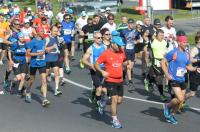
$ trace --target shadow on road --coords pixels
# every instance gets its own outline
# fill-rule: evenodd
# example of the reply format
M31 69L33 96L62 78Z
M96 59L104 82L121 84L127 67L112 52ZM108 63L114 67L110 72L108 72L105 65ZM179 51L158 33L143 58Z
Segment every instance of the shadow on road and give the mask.
M141 111L141 113L149 116L155 117L159 118L157 119L160 120L162 122L166 122L166 121L163 115L163 110L161 109L159 109L155 107L149 107L147 110Z
M106 112L102 115L100 115L97 111L95 107L95 104L90 103L88 99L89 95L89 92L85 92L82 94L86 96L86 98L82 97L77 98L77 99L71 102L74 104L80 104L85 106L91 108L91 111L86 112L81 114L80 115L86 118L94 119L94 120L98 121L102 121L106 124L111 125L111 117L109 116L109 112L105 111Z

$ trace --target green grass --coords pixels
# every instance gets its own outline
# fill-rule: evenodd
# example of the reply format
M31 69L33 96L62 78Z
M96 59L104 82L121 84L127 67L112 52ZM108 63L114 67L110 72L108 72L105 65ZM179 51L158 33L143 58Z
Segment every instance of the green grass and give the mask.
M136 20L143 20L144 18L144 16L139 14L133 10L133 7L122 7L121 11L119 11L121 12L116 14L116 23L119 24L120 22L120 17L123 15L127 16L128 18L132 18ZM174 16L175 20L180 19L184 19L188 18L189 19L195 16L191 15L193 14L188 10L178 10L180 11L175 11L177 12L173 14L173 18ZM31 7L34 12L35 10L35 4L33 0L18 0L15 2L13 3L17 3L23 10L23 7ZM61 7L59 3L58 4L57 0L52 0L53 4L53 9L54 15L55 17L60 10L60 6ZM171 12L168 12L168 14L154 15L154 18L158 18L162 21L164 21L165 16L167 15L171 15ZM195 33L191 34L188 35L188 40L190 44L194 44L194 39ZM54 16L54 22L56 21Z

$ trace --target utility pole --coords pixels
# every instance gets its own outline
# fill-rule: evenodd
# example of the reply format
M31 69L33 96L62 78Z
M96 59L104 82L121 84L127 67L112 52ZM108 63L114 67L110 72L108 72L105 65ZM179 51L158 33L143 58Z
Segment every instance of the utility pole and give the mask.
M147 13L148 17L151 19L151 23L153 21L152 8L151 4L151 0L146 0L147 6Z

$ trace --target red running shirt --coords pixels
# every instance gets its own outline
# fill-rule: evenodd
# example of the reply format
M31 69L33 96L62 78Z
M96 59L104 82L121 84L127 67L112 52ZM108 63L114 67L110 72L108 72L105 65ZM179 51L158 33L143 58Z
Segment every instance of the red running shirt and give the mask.
M108 82L119 83L123 82L123 63L126 57L125 58L125 54L123 50L121 49L122 50L118 53L113 52L111 49L108 49L100 55L97 61L100 64L104 64L105 66L105 71L109 73L109 74L105 81Z

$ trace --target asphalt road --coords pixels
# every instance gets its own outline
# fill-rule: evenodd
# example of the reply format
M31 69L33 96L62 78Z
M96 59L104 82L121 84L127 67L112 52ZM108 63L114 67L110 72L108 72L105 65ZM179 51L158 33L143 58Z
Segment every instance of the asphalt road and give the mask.
M72 73L69 75L65 75L66 86L62 87L63 95L59 97L54 97L52 91L54 85L53 81L49 84L47 97L51 101L51 105L47 108L44 108L40 105L41 101L41 96L39 88L41 84L41 81L38 75L32 89L33 102L29 104L25 103L24 100L14 95L5 94L0 96L0 102L1 106L0 111L0 125L1 123L0 131L4 132L66 132L111 132L119 131L126 132L175 132L179 131L186 132L195 132L200 129L199 125L200 109L199 102L200 94L188 101L188 104L192 107L197 107L198 110L188 109L185 113L179 114L176 116L179 122L179 125L173 125L166 122L163 115L163 110L156 90L153 95L145 91L140 74L140 69L141 65L139 60L134 69L134 88L129 88L125 86L125 96L123 104L119 108L118 116L124 127L123 129L117 130L111 127L111 121L109 109L107 105L105 116L99 116L95 110L93 105L89 103L88 98L90 92L91 82L88 69L79 69L78 64L78 57L82 54L78 54L76 61L72 67ZM4 75L6 66L0 67L0 72L2 76Z

